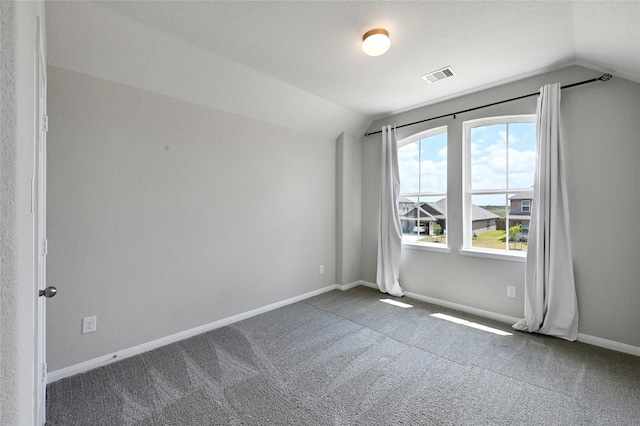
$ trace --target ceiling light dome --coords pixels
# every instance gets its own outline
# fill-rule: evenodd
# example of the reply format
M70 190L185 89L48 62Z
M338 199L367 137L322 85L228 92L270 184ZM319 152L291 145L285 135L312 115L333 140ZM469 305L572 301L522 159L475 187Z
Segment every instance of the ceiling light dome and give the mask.
M372 56L378 56L383 54L389 49L390 45L390 40L388 31L380 28L376 28L369 31L364 34L363 39L363 43L362 48L365 54Z

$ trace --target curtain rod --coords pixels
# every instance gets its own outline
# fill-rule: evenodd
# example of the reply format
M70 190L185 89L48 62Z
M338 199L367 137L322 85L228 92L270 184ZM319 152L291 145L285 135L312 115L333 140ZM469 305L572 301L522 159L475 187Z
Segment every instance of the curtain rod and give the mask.
M455 120L456 115L473 111L497 105L530 97L539 95L539 92L529 94L516 97L468 109L446 114L402 125L396 126L396 129L414 125L441 118L453 116ZM606 82L612 78L612 74L603 74L602 76L588 80L567 85L560 88L565 89L599 81ZM382 133L381 129L380 131L365 133L364 136L367 137L371 135Z

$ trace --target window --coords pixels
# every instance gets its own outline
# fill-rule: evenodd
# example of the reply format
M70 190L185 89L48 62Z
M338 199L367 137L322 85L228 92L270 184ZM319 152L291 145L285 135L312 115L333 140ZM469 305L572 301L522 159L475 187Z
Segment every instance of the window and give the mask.
M535 115L497 117L468 121L463 124L464 180L464 231L464 249L482 252L506 253L524 256L527 247L536 154Z
M447 184L447 127L439 127L409 137L399 141L398 158L400 177L400 189L399 212L403 235L403 243L417 243L429 246L446 246L447 212L446 202Z

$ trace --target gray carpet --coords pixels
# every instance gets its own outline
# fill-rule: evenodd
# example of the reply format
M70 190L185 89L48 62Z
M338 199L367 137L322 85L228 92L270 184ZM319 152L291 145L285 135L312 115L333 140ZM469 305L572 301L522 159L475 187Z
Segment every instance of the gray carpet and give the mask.
M47 389L47 425L474 425L640 425L640 358L583 344L513 331L509 326L406 298L398 299L415 307L405 309L379 302L387 296L369 288L358 287L346 292L334 291L85 373L50 384ZM433 317L431 313L445 313L510 332L513 336L500 336Z

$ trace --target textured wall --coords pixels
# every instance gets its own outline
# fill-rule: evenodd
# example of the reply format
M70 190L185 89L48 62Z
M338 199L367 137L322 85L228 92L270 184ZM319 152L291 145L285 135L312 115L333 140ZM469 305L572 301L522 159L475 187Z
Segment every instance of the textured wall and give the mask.
M36 306L33 247L33 216L31 212L31 180L33 176L35 129L34 113L35 103L34 83L35 79L35 30L37 17L44 19L44 2L4 2L0 3L1 26L0 31L2 36L0 86L2 90L1 129L0 191L1 204L0 215L1 242L0 275L0 363L1 367L0 390L1 405L0 423L10 425L33 425L36 403L34 388L36 367L35 355L37 351L34 336L34 319L36 315Z
M17 295L16 290L17 278L15 249L17 236L15 228L16 216L15 193L16 181L16 118L15 111L16 89L15 74L16 70L15 59L16 31L15 26L14 3L2 1L0 5L0 67L0 215L0 424L16 424L17 407L15 397L17 378L17 344L18 340L16 323Z
M108 81L49 66L48 198L48 282L56 284L60 293L47 306L48 361L51 370L59 369L335 284L335 141L329 140ZM97 314L97 333L81 334L81 318ZM319 273L319 265L325 265L324 275Z
M360 257L361 233L360 223L361 209L361 140L344 132L337 141L336 164L337 229L336 244L336 282L343 285L350 284L361 279Z

